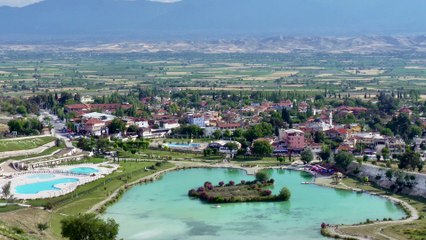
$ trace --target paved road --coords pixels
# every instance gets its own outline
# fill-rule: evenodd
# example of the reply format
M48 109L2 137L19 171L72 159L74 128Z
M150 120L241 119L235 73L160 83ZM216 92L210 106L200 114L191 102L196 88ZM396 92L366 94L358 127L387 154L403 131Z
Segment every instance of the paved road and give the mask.
M67 133L64 133L62 130L64 129L65 125L66 124L55 115L50 113L46 110L40 110L40 114L39 119L40 121L44 121L45 118L50 118L49 123L54 127L55 133L55 137L60 138L58 139L63 139L67 148L74 148L74 147L71 142L67 136Z

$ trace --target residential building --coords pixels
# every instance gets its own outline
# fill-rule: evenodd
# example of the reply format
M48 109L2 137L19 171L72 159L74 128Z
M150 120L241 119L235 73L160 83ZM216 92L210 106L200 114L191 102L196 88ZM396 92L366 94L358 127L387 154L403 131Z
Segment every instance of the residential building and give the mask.
M301 101L298 105L298 112L302 113L306 113L307 112L309 108L309 104L307 104L304 100L302 103Z
M180 125L177 119L175 120L176 119L173 119L169 120L164 120L160 121L160 127L164 129L172 129L179 128L180 126Z
M279 139L285 142L287 146L288 150L297 151L302 151L305 147L305 139L304 132L300 130L294 129L287 129L289 130L280 129L279 132Z
M290 110L293 108L293 102L290 100L284 100L286 101L282 101L278 103L274 104L273 108L279 110L285 109Z
M200 115L189 115L187 119L187 122L192 125L195 125L200 127L204 127L206 126L205 121L205 120L204 116Z
M93 135L98 136L102 135L102 132L105 130L106 124L104 121L94 118L91 118L84 123L84 129L86 133Z
M83 96L80 98L80 102L84 104L93 103L94 101L92 97L90 96Z
M406 145L405 141L402 138L398 137L391 137L386 140L386 146L389 150L391 156L394 155L400 155L405 153Z

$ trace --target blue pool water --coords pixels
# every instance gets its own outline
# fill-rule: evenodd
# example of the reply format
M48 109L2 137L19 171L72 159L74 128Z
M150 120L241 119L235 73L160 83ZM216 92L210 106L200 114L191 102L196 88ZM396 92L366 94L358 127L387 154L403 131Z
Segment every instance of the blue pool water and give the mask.
M77 167L79 168L74 168L70 170L71 173L76 174L88 175L99 172L100 171L94 168L88 167Z
M200 147L200 144L193 143L187 144L171 143L167 144L163 144L166 146L172 148L195 148Z
M80 181L76 178L63 178L54 180L50 181L47 181L35 183L27 184L18 186L15 188L15 192L19 194L36 194L43 191L52 190L59 190L59 188L56 188L55 185L65 183L71 183Z
M33 174L28 176L27 178L32 179L48 179L53 178L56 176L53 174L48 174L45 173L41 174Z

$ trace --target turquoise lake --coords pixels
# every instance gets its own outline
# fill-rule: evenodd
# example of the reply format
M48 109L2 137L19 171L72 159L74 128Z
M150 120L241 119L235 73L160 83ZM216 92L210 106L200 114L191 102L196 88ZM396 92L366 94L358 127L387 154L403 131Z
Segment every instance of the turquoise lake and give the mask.
M246 175L244 171L232 169L193 169L170 172L155 182L136 186L127 191L119 201L107 209L103 217L115 219L120 225L119 238L132 240L147 239L217 240L231 239L235 240L282 239L326 239L320 235L320 226L322 222L333 224L347 224L358 223L367 219L380 219L387 218L398 219L405 216L404 211L391 202L377 196L310 185L300 183L311 180L311 176L304 172L284 170L270 170L273 177L276 181L272 192L277 193L284 186L288 187L292 194L290 201L275 203L244 203L222 204L220 208L215 208L211 205L202 203L197 199L192 199L187 196L188 190L202 185L206 181L210 181L216 185L221 181L227 181L253 180L253 176Z

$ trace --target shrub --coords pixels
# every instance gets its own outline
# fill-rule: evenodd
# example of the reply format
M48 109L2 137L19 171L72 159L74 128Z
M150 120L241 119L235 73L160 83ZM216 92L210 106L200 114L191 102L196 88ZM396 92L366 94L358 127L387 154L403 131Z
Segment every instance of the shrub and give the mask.
M263 196L270 196L272 193L272 191L270 190L263 190L261 194Z
M48 228L49 227L47 223L39 223L38 222L37 227L40 232L42 232Z
M24 232L24 230L20 228L15 226L15 227L12 228L13 231L17 234L23 234Z
M353 174L356 175L358 175L360 172L359 168L357 168L353 170Z
M287 187L283 187L280 192L279 195L280 198L285 201L289 200L291 196L291 192L290 191Z
M255 176L256 180L261 182L266 181L270 178L270 174L268 172L264 171L261 171L257 172Z
M43 206L45 210L52 210L53 208L53 204L50 202L48 202L43 205Z

